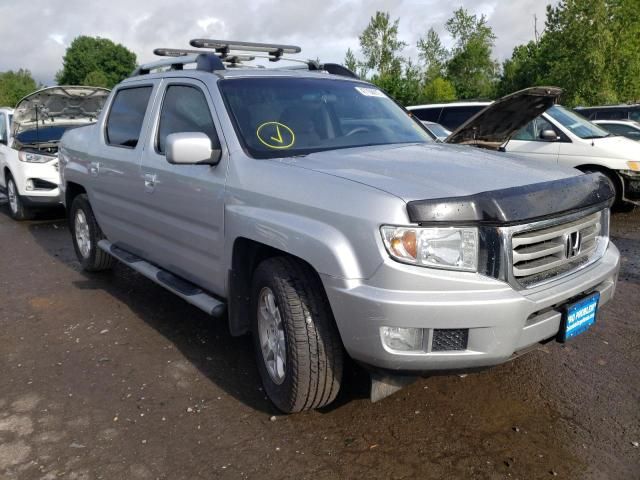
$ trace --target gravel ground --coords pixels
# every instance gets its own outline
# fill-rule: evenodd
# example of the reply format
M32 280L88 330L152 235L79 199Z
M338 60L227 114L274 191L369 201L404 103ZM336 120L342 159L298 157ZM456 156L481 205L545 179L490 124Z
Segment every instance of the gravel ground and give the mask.
M640 211L613 216L612 237L624 256L616 298L600 311L598 322L590 331L565 346L553 342L510 363L475 374L425 378L377 404L369 403L365 374L352 368L337 403L326 410L289 416L279 415L263 395L248 338L231 338L224 322L215 321L122 265L103 275L81 274L64 220L53 214L34 222L13 223L4 205L0 208L0 479L109 479L314 478L459 478L500 479L505 478L640 479L640 309Z

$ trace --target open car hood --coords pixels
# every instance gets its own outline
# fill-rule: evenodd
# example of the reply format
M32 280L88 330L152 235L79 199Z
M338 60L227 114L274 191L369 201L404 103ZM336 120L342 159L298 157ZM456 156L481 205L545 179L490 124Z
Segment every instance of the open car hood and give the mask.
M95 122L111 90L98 87L74 86L55 86L42 89L28 95L19 101L15 109L12 124L12 135L15 136L19 132L35 128L37 120L39 127L57 125L81 125Z
M555 104L558 98L562 93L562 89L555 87L532 87L505 96L492 103L472 117L454 131L445 139L445 143L474 145L485 148L496 150L507 141L518 131L539 115Z

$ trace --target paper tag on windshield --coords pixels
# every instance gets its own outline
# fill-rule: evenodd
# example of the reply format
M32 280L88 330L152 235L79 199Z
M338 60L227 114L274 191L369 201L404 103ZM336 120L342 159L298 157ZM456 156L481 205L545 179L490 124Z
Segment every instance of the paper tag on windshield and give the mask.
M354 88L360 93L365 96L373 97L386 98L386 96L383 92L379 90L374 88L356 87Z

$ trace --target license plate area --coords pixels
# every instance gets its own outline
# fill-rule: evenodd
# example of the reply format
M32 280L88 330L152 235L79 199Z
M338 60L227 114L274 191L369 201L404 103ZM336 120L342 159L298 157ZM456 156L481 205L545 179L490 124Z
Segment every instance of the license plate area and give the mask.
M566 306L564 310L562 323L558 337L559 341L564 342L583 333L591 327L595 322L600 297L600 293L596 292Z

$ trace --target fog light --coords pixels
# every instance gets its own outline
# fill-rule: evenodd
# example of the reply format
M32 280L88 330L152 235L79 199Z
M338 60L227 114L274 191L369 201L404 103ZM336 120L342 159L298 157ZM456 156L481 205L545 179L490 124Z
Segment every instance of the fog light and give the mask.
M381 336L383 344L391 350L402 351L423 351L423 329L417 328L384 327L381 327Z
M30 191L34 190L34 186L33 181L32 179L28 179L26 182L26 190Z

